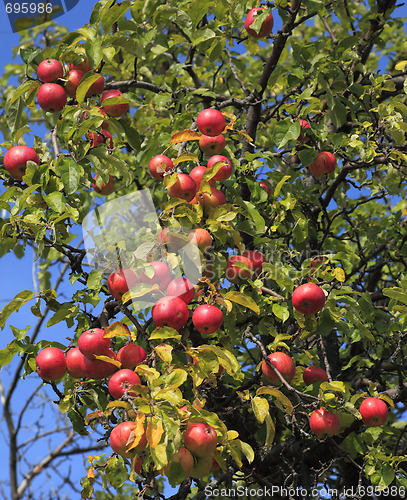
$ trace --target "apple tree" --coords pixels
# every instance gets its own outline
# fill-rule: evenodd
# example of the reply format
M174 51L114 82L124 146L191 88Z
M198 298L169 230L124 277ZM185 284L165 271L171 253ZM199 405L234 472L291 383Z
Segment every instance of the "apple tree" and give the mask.
M50 21L22 32L17 63L7 67L2 79L2 142L0 255L13 251L24 260L34 248L38 273L38 290L23 289L1 310L0 325L7 340L0 353L1 365L15 374L10 389L2 387L2 403L11 445L9 469L12 500L25 498L29 484L58 458L85 454L88 468L72 491L84 498L166 498L166 483L177 489L171 499L232 496L225 491L241 487L280 499L298 495L317 498L324 487L338 493L352 489L353 498L373 498L380 493L403 498L406 485L406 423L400 419L407 398L406 375L407 258L406 253L406 38L399 6L394 1L280 0L260 5L245 1L101 0L95 3L89 22L72 33ZM22 429L8 405L17 385L36 378L53 409L68 423L68 436L39 468L24 475L18 467L17 441ZM36 328L17 329L12 323L20 308L38 320ZM58 324L58 334L46 334Z

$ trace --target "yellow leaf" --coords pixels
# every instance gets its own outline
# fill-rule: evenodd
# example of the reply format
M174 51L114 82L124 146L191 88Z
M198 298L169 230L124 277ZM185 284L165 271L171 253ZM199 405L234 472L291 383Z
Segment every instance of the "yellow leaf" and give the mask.
M182 142L185 142L193 140L199 140L200 136L201 135L197 132L193 131L189 129L184 129L186 130L176 132L171 136L170 143L172 145Z
M227 440L231 441L232 440L236 439L239 435L239 433L237 431L233 430L229 430L227 433Z
M103 414L104 413L99 410L98 411L92 412L86 415L85 420L85 425L88 425L91 420L100 418Z
M274 440L275 434L275 425L270 415L271 414L267 414L265 419L266 427L266 436L265 445L266 447L271 446Z
M257 397L259 395L266 394L274 396L277 400L275 404L280 409L286 413L291 414L293 411L293 406L290 400L282 392L277 389L268 386L264 386L259 388L256 392Z
M126 444L126 452L127 452L134 448L139 444L142 437L145 432L144 424L145 418L145 414L141 413L138 413L135 420L135 424L131 432L128 440Z
M258 306L254 300L250 297L240 292L230 291L232 292L228 292L225 296L225 299L229 300L243 306L248 308L255 312L256 314L260 314L260 310Z
M338 267L339 268L335 268L332 272L332 275L340 282L344 282L346 278L345 275L345 273L343 269Z
M91 479L95 478L95 470L96 469L92 468L88 470L87 474L87 478L93 478Z
M248 142L252 142L253 141L251 137L249 136L245 130L240 130L236 131L238 134L246 138Z
M263 423L266 417L269 413L269 405L268 401L264 398L261 398L256 396L252 400L252 408L257 420L261 423Z
M190 154L184 154L173 160L173 165L175 166L182 162L189 161L194 161L198 162L199 160L197 155L189 153Z
M149 367L148 365L142 364L136 367L134 371L135 371L138 375L146 377L149 381L150 383L154 380L158 378L159 378L160 374L158 371L153 368Z
M117 359L112 358L112 357L100 355L95 355L94 358L114 365L118 367L119 369L122 365L121 362Z
M106 338L112 338L119 335L122 335L130 337L131 336L129 328L124 323L117 321L116 321L106 328L104 329L104 333L103 337Z
M237 119L236 115L229 113L223 111L222 113L225 117L230 119L231 120L230 123L228 123L223 132L224 132L228 130L233 130L234 126L234 122L235 123Z
M172 360L172 353L173 347L169 345L163 344L161 344L153 348L157 354L165 363L170 364Z
M228 315L232 310L232 303L228 300L222 299L224 298L220 296L216 296L215 301L220 304L224 306L226 309Z
M147 441L153 449L156 448L160 441L163 433L163 428L161 420L157 417L152 417L147 423L146 433Z
M106 407L106 409L113 408L122 408L127 409L131 406L130 405L128 402L115 400L110 402L109 402Z
M404 71L407 65L407 61L405 60L398 62L395 67L396 70L399 71Z

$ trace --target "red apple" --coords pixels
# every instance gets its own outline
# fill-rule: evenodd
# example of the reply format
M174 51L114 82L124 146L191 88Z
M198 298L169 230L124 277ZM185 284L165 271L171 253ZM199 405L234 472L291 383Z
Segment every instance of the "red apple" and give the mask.
M183 277L177 277L169 283L166 293L167 293L167 296L177 296L187 304L194 298L195 290L191 282L187 279Z
M282 352L274 352L267 356L271 363L281 374L288 383L294 378L295 372L295 365L291 357L286 354ZM261 366L263 374L268 380L272 385L279 385L282 383L276 372L270 367L268 365L264 359Z
M323 151L325 152L320 152L314 161L308 167L312 175L318 178L322 177L326 174L334 172L337 164L335 156L332 153Z
M306 385L309 385L317 381L325 382L328 381L327 375L326 371L319 367L314 365L311 365L306 368L303 373L303 379Z
M309 420L309 424L312 431L317 437L322 438L330 437L339 433L340 423L338 415L331 412L323 408L321 408L312 412Z
M78 70L74 69L70 70L68 76L67 81L65 85L65 90L69 97L74 98L76 98L76 92L79 85L81 81L84 76L84 73Z
M211 188L211 192L210 194L206 193L202 193L202 203L205 210L207 210L211 208L215 208L226 203L226 199L225 196L222 191L221 191L216 188Z
M114 192L115 184L115 178L111 175L109 175L109 179L107 183L105 184L102 180L100 187L98 185L97 178L98 180L98 175L97 173L94 177L94 181L96 181L92 184L92 188L98 193L106 196L111 194Z
M128 110L129 105L126 103L122 103L124 104L120 104L102 105L103 108L109 116L116 117L120 117L125 114ZM101 99L101 103L108 98L117 97L121 96L123 94L119 90L115 89L111 89L103 93Z
M132 458L131 462L131 466L136 473L141 476L143 475L143 471L142 467L143 463L143 458L140 456L136 458Z
M17 180L21 180L25 174L26 169L26 165L28 161L32 161L39 165L40 161L38 156L36 152L32 148L25 146L14 146L5 153L4 158L4 166L8 172L13 178Z
M257 19L255 18L267 10L263 7L255 7L250 10L244 23L244 26L249 36L258 39L267 37L271 33L274 23L273 17L271 12L262 23L259 30L257 29L256 31L251 27L252 23Z
M199 146L202 151L208 155L215 155L220 154L224 151L226 142L223 135L214 136L202 135L199 140Z
M108 384L108 388L109 392L114 399L120 399L127 390L130 396L135 396L138 394L128 390L133 386L141 383L139 376L133 371L129 369L124 368L117 371L112 375L110 379Z
M166 296L168 297L163 297L156 302L152 309L152 317L155 324L159 327L167 326L178 330L184 326L189 318L189 311L187 305L181 298L174 296Z
M196 479L202 478L206 476L211 472L212 466L212 456L213 455L209 454L202 457L200 457L194 460L194 466L190 474L190 476Z
M110 348L110 339L103 337L104 333L104 329L98 328L92 328L82 333L78 339L78 347L82 354L88 358L93 359L95 355L107 355Z
M252 261L248 258L242 255L234 255L229 258L227 262L226 267L225 275L227 280L234 284L238 284L247 279L251 277L254 271L254 265ZM237 264L242 264L247 265L248 269L234 265Z
M308 140L307 129L311 128L310 127L309 121L301 119L299 121L301 129L301 132L299 138L298 136L298 141L301 142L305 142Z
M182 447L181 446L177 453L174 454L171 460L176 463L180 464L185 473L185 477L189 477L191 473L194 466L194 459L192 455L186 448Z
M132 370L137 366L145 361L147 357L146 351L140 346L135 344L129 344L124 346L118 351L117 356L118 360L122 363L122 368L126 368Z
M191 231L188 236L192 243L196 244L202 252L208 251L212 245L213 240L211 235L206 229L202 228L196 228Z
M113 142L112 135L106 130L102 129L101 132L90 132L87 136L87 137L91 144L90 145L91 148L95 147L101 144L106 144L108 149L112 150L113 148Z
M84 357L85 357L77 347L68 350L66 357L66 365L68 374L72 377L77 378L82 378L86 376L84 370Z
M388 408L385 402L381 399L370 397L362 401L359 410L362 417L362 421L369 427L377 427L382 425L386 422L388 415Z
M149 269L153 268L154 272L153 276L150 279L144 271L140 271L140 281L147 284L152 285L157 284L161 292L165 291L171 280L172 279L171 272L167 264L161 261L154 261L149 263Z
M177 174L177 179L175 183L171 185L167 188L168 195L172 198L178 198L183 199L189 202L194 198L196 194L197 188L195 181L187 174L180 173L182 174Z
M157 242L162 245L165 245L167 249L170 253L175 253L185 246L188 242L183 238L180 232L176 230L177 228L166 227L158 234L157 238Z
M211 137L218 136L222 133L224 129L226 124L224 115L219 111L213 108L208 108L203 110L199 113L196 121L198 128L201 133Z
M211 334L218 330L221 326L223 322L223 314L221 310L217 307L213 305L207 304L203 304L197 306L193 313L192 317L192 321L196 329L202 334Z
M306 283L296 288L293 293L292 298L292 303L295 309L300 313L305 315L314 314L320 311L324 307L326 299L324 291L320 287L314 283Z
M254 271L256 275L260 274L262 270L263 263L267 262L266 261L265 257L259 252L255 251L251 251L247 250L248 251L244 251L242 255L247 258L252 262Z
M79 64L75 65L71 64L69 69L76 70L83 72L84 74L88 73L92 69L89 63L88 59L84 60L86 61L83 61Z
M164 173L168 171L173 169L174 167L173 163L171 159L164 155L156 155L150 160L149 165L149 170L152 176L157 179L164 179Z
M210 158L206 167L210 168L216 163L220 162L225 163L218 171L213 178L216 181L223 181L227 179L231 176L233 172L233 168L231 162L227 157L220 155L215 155Z
M44 380L49 381L53 381L58 380L63 377L66 371L66 361L65 356L62 350L58 348L50 346L45 348L40 351L36 357L36 369L39 376Z
M38 91L37 98L39 106L45 111L53 113L61 111L64 107L67 101L67 95L65 89L61 86L57 84L53 83L45 83L40 86Z
M198 191L200 187L202 180L203 174L208 170L207 167L203 166L195 166L191 171L189 175L195 181ZM207 181L212 188L215 184L215 180L212 178Z
M60 78L62 78L64 73L62 64L58 60L54 59L46 59L41 62L38 67L37 72L38 78L44 82L53 83Z
M199 204L202 208L203 206L203 200L200 194L196 194L196 195L189 203L192 205Z
M144 450L147 444L147 438L144 430L139 443L136 447L128 451L126 451L135 437L134 433L136 428L136 423L133 421L125 421L115 426L111 432L109 442L112 449L118 454L125 458L133 458L137 454Z
M217 441L217 435L215 429L207 423L192 423L187 429L184 434L184 443L186 448L197 457L203 457L212 453L216 449ZM212 459L211 461L210 460L212 466Z
M86 94L86 97L90 97L96 95L98 95L102 93L104 89L104 80L103 76L101 76L91 85Z
M93 379L98 380L109 377L119 369L115 364L103 360L97 359L90 359L84 356L83 361L83 371L86 377ZM117 361L117 357L113 351L109 350L102 355Z
M271 188L269 184L263 181L260 181L259 184L262 188L266 190L268 196L272 195L271 194Z
M110 293L116 300L121 300L123 295L127 292L137 283L141 280L134 270L125 268L115 271L110 274L107 282Z

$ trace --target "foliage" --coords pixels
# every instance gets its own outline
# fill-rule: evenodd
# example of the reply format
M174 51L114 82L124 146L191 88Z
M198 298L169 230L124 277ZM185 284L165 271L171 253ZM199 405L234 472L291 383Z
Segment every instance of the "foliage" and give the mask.
M163 481L154 479L154 471L164 471L181 445L187 422L181 407L186 404L191 414L189 422L207 422L216 429L219 445L215 454L222 470L214 473L213 487L299 487L309 490L322 484L340 491L352 487L407 487L405 427L394 404L407 400L405 349L407 300L406 287L406 133L405 32L393 2L278 0L271 6L276 26L268 40L248 39L242 23L254 2L239 1L153 0L97 1L89 23L71 34L53 22L23 33L18 53L23 62L7 66L2 81L4 114L0 120L4 148L26 143L39 153L41 165L30 164L22 182L12 179L2 167L0 174L3 184L0 209L8 215L0 220L0 255L13 251L22 258L31 246L39 259L40 291L23 290L1 312L0 327L10 326L8 346L0 351L0 366L6 366L17 355L24 355L25 376L35 371L35 354L48 344L66 348L66 335L75 341L85 329L121 322L131 328L128 335L109 333L115 352L130 340L142 345L148 353L147 361L135 369L144 383L137 396L113 402L105 382L67 377L57 387L59 410L68 416L75 431L83 436L98 428L107 440L113 425L123 418L138 419L147 427L148 446L143 453L143 476L131 472L128 461L110 452L90 458L90 468L82 483L82 498L91 498L98 482L155 496ZM217 304L224 312L224 324L214 335L199 335L190 321L178 332L168 328L156 329L148 306L141 311L132 310L131 300L112 300L106 282L110 266L90 271L85 262L81 226L87 214L104 199L90 188L96 173L107 183L110 174L116 178L115 190L106 200L149 189L163 226L207 229L215 240L210 252L201 255L206 277L201 280L202 295L189 305L190 314L200 301ZM211 210L168 196L161 183L150 176L146 167L153 156L166 153L185 174L208 159L198 148L195 118L205 106L220 109L227 119L225 153L233 163L234 175L221 184L228 203ZM38 64L48 56L75 65L85 59L106 78L105 89L118 89L123 93L109 104L129 103L129 112L121 118L107 118L115 149L104 144L91 148L84 134L101 131L102 120L97 97L85 97L96 76L88 75L60 114L44 113L36 103ZM227 257L248 249L261 251L267 260L260 275L235 286L224 279ZM45 305L51 313L47 326L61 323L61 338L38 342L32 333L11 327L14 313L26 304L39 319ZM273 350L286 350L297 364L293 381L274 388L261 376L260 363ZM307 281L317 282L328 295L324 309L318 315L304 316L294 310L290 300L294 288ZM385 426L369 429L362 423L358 409L365 394L382 397L393 409ZM308 416L321 405L340 415L340 435L320 441L309 431ZM172 486L180 484L178 498L201 498L211 475L195 483L175 469L168 475ZM49 277L60 261L68 263L73 293L67 301L50 286ZM317 180L307 169L320 151L332 151L339 162L335 172ZM328 372L329 382L305 386L301 373L312 362ZM33 123L40 120L48 131L31 142ZM310 122L306 140L301 140L300 119ZM269 181L271 196L258 184L259 179ZM150 249L158 260L162 249L159 244ZM133 244L120 241L122 255ZM17 74L18 86L8 85L8 79ZM174 175L166 178L166 189L177 179ZM209 184L203 181L200 192L208 192Z

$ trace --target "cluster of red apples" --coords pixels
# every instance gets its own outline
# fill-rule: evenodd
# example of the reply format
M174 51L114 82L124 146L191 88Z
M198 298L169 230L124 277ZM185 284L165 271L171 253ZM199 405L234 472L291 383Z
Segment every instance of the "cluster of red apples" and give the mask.
M45 59L39 65L37 71L38 78L43 82L38 91L37 98L39 106L46 112L60 112L66 105L68 96L74 99L78 87L85 75L94 72L90 66L87 60L75 66L71 64L67 74L61 62L55 59ZM27 162L32 161L39 165L40 161L38 156L34 149L26 146L14 146L6 152L4 159L4 165L9 174L15 179L21 181L26 172ZM102 94L100 101L98 108L102 116L106 116L118 118L125 114L128 109L128 103L104 104L106 100L120 96L121 92L115 88L102 93L104 89L104 79L101 74L87 91L86 98ZM113 138L108 130L109 124L106 120L102 122L101 132L91 132L86 135L92 148L105 142L109 148L113 150ZM115 179L110 175L107 184L101 181L96 174L92 186L95 191L104 195L111 194L114 189ZM85 112L83 118L87 117Z
M108 379L107 389L113 400L117 400L136 397L141 389L142 383L134 369L140 364L146 362L147 354L142 347L134 343L127 344L120 348L116 354L111 348L109 334L102 328L92 328L82 333L78 339L77 346L71 348L65 353L57 347L47 347L41 350L36 358L37 374L46 381L53 382L61 379L66 373L76 379L88 378L97 380ZM179 463L185 477L189 476L199 478L207 475L210 471L219 469L219 465L213 457L213 453L218 443L218 439L215 429L207 423L189 423L189 412L185 406L179 410L186 413L185 424L186 429L183 434L183 445L173 457L169 465L161 472L166 475L173 463ZM115 425L110 433L109 442L113 451L125 458L132 458L132 468L142 476L142 459L140 455L147 446L146 428L138 426L134 420L128 420ZM127 328L124 324L120 324L121 328Z
M268 362L264 359L261 366L263 374L271 385L279 386L284 381L289 384L295 376L296 370L295 364L291 357L283 352L273 352L268 357ZM316 314L324 307L326 299L324 291L315 283L310 282L299 286L294 291L292 297L292 303L295 310L304 315ZM316 436L323 439L338 434L340 429L340 420L338 415L323 407L313 411L309 419L310 428ZM367 397L361 404L359 410L363 423L369 427L375 427L383 425L387 421L388 409L386 404L381 398ZM328 382L328 377L326 371L318 366L312 365L306 368L303 373L303 381L308 386L317 382Z
M166 182L170 174L175 172L174 165L171 159L165 155L161 154L154 156L149 163L149 171L154 178L163 180L170 198L177 198L185 200L191 204L201 204L204 209L213 208L226 203L226 198L222 191L214 187L216 181L224 181L232 175L233 169L230 159L220 154L224 151L226 141L222 133L226 126L225 117L221 112L213 108L208 108L200 112L196 120L199 131L203 134L199 140L199 146L202 151L211 156L206 166L197 166L192 169L189 174L183 173L178 173L175 182ZM199 193L205 172L209 172L214 167L219 167L216 173L207 181L210 187L210 192Z

